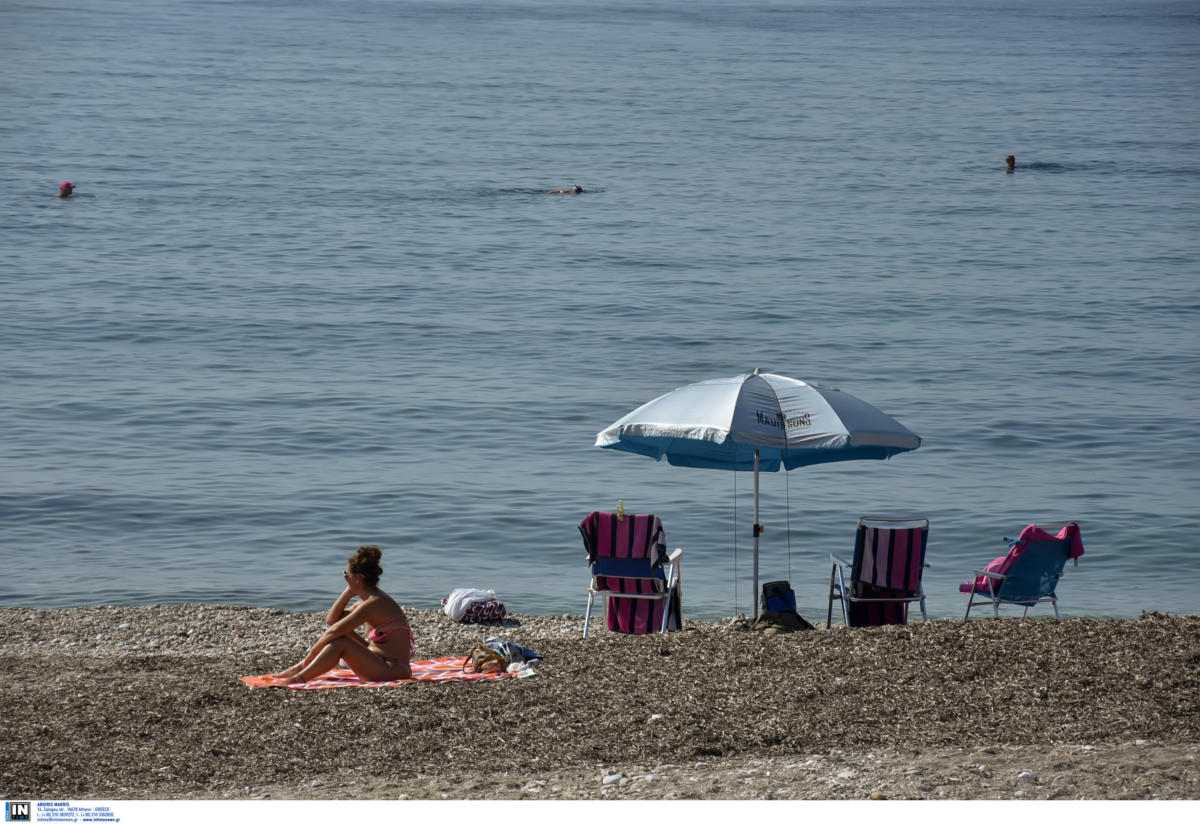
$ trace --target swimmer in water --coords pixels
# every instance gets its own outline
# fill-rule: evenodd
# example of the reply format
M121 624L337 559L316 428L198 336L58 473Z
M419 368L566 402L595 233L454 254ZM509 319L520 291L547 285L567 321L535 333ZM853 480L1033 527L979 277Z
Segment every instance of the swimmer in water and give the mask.
M1015 156L1010 154L1005 159L1006 163L1006 167L1008 171L1015 170L1016 166Z
M570 189L551 190L547 193L556 194L577 194L584 193L585 190L578 184L574 184Z
M61 198L66 198L71 196L76 186L69 182L64 182L60 184L58 193L55 196Z

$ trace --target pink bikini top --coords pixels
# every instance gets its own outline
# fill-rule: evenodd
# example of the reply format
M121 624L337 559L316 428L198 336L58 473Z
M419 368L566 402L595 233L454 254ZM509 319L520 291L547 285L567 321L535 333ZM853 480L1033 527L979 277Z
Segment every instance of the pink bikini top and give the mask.
M397 630L404 630L408 632L411 643L412 635L411 627L407 626L407 617L402 614L380 625L373 628L367 632L366 636L369 641L375 643L381 643L385 641ZM398 625L391 629L384 629L393 625Z

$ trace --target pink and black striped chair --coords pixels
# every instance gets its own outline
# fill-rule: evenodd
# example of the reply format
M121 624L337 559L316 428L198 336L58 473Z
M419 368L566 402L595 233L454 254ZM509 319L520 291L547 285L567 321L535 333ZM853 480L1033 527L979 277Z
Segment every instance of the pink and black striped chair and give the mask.
M591 512L579 525L591 569L591 580L583 633L586 638L595 597L600 596L605 602L606 623L609 630L632 634L644 634L679 629L681 625L680 548L667 555L665 536L660 519L655 515Z
M927 619L924 595L921 582L925 561L929 524L928 519L863 518L858 522L853 563L847 563L832 555L833 562L827 616L827 628L831 626L834 600L841 601L844 624L849 627L859 627L907 623L909 603L919 602L923 621Z

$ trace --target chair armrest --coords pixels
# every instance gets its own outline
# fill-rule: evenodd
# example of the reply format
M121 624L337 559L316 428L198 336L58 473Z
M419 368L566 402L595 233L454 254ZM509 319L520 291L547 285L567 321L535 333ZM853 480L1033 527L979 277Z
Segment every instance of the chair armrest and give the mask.
M669 568L666 578L666 584L668 588L676 586L681 578L681 565L680 561L683 553L683 548L677 548L669 554L666 564Z
M1007 576L997 573L980 570L972 570L972 574L979 576L983 576L995 580L1005 580Z
M835 565L839 565L843 567L850 567L851 564L840 559L832 554L829 555L830 559Z

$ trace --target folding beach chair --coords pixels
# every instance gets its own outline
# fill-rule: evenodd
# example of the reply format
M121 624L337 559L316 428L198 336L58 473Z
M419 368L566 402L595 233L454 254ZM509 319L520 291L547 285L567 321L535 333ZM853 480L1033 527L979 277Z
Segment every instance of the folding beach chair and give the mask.
M616 632L639 634L679 629L681 625L680 561L683 549L676 549L668 557L662 524L657 516L645 514L622 514L592 512L579 523L591 570L591 580L583 633L586 638L595 597L600 596L604 601L608 629Z
M1077 523L1071 522L1062 526L1041 526L1030 523L1017 539L1004 538L1011 546L1008 554L991 562L982 570L972 570L975 578L960 586L960 591L970 594L964 619L968 620L972 607L991 602L994 617L999 618L999 605L1012 604L1024 607L1023 617L1027 616L1029 607L1048 600L1054 608L1056 620L1061 620L1057 601L1056 588L1068 559L1077 560L1083 553L1083 540Z
M927 619L924 594L921 583L930 521L923 518L881 518L863 517L858 523L853 562L848 563L831 554L832 568L827 615L827 628L831 626L834 600L841 601L844 626L857 627L907 623L908 603L919 602L923 621ZM850 581L846 581L846 571L850 572Z

